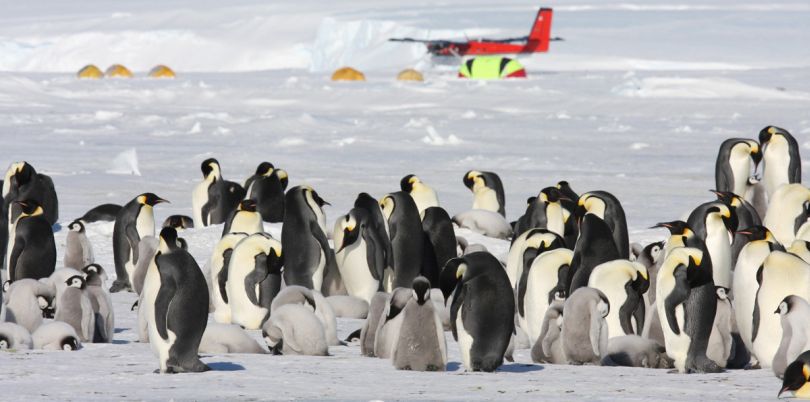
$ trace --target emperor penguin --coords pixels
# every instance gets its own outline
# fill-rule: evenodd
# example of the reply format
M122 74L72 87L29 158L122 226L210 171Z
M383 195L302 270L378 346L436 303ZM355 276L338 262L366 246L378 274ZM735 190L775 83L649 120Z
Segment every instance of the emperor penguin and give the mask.
M271 303L281 288L282 265L285 265L286 256L282 256L282 244L266 233L256 233L241 240L235 245L229 259L227 271L227 280L225 286L225 293L231 314L231 322L239 325L246 329L259 329L270 314Z
M138 254L140 257L133 273L133 278L131 279L132 287L135 293L140 296L143 288L145 278L149 265L150 265L159 246L159 240L154 236L143 236L138 245Z
M103 268L97 264L90 264L81 270L86 276L84 292L90 300L95 319L94 343L112 343L114 334L114 311L110 295L104 286L106 278L106 274Z
M763 262L757 277L760 284L754 307L752 329L752 351L763 368L770 367L778 348L779 341L782 337L782 329L778 315L772 313L787 296L794 295L804 298L805 300L810 299L810 265L794 255L779 251L773 251Z
M747 236L738 233L737 229L762 225L761 219L754 207L740 196L728 192L714 191L720 201L731 209L731 213L736 217L737 222L733 237L731 244L731 266L733 271L736 264L737 259L742 248L747 242Z
M702 239L705 243L708 253L711 258L711 263L713 275L713 280L716 286L720 286L728 288L732 287L732 256L731 243L732 233L737 230L737 221L736 217L729 207L719 202L709 202L700 205L692 211L687 222L698 238Z
M321 207L329 204L321 198L315 190L307 186L295 186L285 194L285 212L281 235L281 243L285 245L285 265L283 273L284 281L287 285L299 285L311 289L321 291L327 271L337 270L334 252L328 243L325 227L325 215Z
M760 131L759 136L759 141L763 149L762 150L764 163L763 168L763 179L769 200L775 192L784 184L795 183L801 183L801 161L798 144L796 140L787 130L773 126L767 126Z
M640 263L646 267L649 278L649 289L653 289L644 294L647 300L646 304L654 304L655 300L655 290L657 273L664 260L664 242L662 241L650 243L642 248L640 252L636 257L635 261Z
M414 278L420 275L424 249L424 245L420 214L414 199L405 192L401 191L386 195L380 202L383 214L388 224L393 254L393 271L390 276L384 278L384 287L387 291L399 287L410 287Z
M201 270L192 256L185 250L177 246L177 237L176 230L172 228L162 228L160 237L167 247L162 244L155 258L158 274L156 286L157 292L153 308L154 312L148 324L150 344L154 353L159 359L161 373L203 372L211 369L199 359L198 349L207 324L209 301L207 286Z
M15 201L10 212L12 225L9 231L8 250L6 263L8 279L12 282L24 278L40 279L48 277L55 269L56 249L52 227L45 218L43 207L35 201L27 200L23 201Z
M402 325L394 349L392 359L394 367L399 370L430 371L445 371L447 362L447 348L442 324L434 305L430 298L431 284L425 277L418 277L414 279L412 289L413 295L407 303L401 313L402 317Z
M512 237L513 231L511 226L503 216L495 212L486 210L476 209L459 213L453 216L452 221L460 227L471 230L473 232L489 237L506 240Z
M68 279L75 276L82 277L86 275L81 271L71 268L61 268L56 270L46 279L41 279L40 281L51 285L55 291L55 296L52 300L51 307L55 312L55 308L58 307L58 303L65 289L69 287L71 283ZM47 315L46 313L46 318L50 318ZM48 313L52 313L52 311L48 311Z
M459 344L463 364L467 371L480 371L491 372L502 365L504 355L515 330L515 301L508 277L504 271L501 264L493 255L486 252L475 252L448 262L448 267L455 267L458 282L452 296L451 315L451 324L453 336Z
M656 305L662 326L667 354L673 359L675 368L682 373L696 372L701 373L721 372L721 368L707 356L707 349L717 309L715 286L713 282L710 258L701 250L689 247L681 247L671 251L659 271L656 287Z
M271 317L279 307L289 304L299 304L311 307L318 319L322 322L328 344L332 346L343 345L337 337L337 323L334 311L328 301L320 292L295 285L283 288L274 299L271 305Z
M389 270L393 270L393 253L387 220L384 216L379 201L367 193L359 193L354 203L354 208L358 208L366 210L371 224L369 227L377 233L376 238L380 239L385 258L385 265Z
M447 212L442 207L430 207L425 210L423 214L422 225L422 230L424 234L424 240L422 270L421 275L425 277L432 285L438 286L440 273L442 269L449 260L458 256L456 248L457 246L455 233L451 219Z
M5 350L26 350L31 349L33 343L30 332L25 328L17 324L8 322L0 322L0 351Z
M794 397L800 399L810 399L810 370L810 351L805 351L794 361L787 366L784 373L783 384L777 398L781 398L781 395L785 392L792 392Z
M258 166L254 175L247 179L245 186L248 198L256 201L257 209L261 215L263 221L273 223L282 222L284 217L284 203L285 199L284 194L289 181L289 176L285 170L277 168L272 164L268 162L262 162Z
M69 231L66 237L66 244L65 253L63 259L63 263L65 267L73 268L79 270L88 265L95 263L92 245L86 235L85 227L82 222L77 220L72 222L68 226Z
M51 321L40 326L31 335L34 349L47 350L53 350L74 351L79 350L82 346L81 342L74 328L69 324L59 321Z
M601 362L602 366L617 366L640 367L657 369L660 368L672 368L672 362L666 354L665 348L652 340L643 338L637 335L626 335L609 338L608 343L607 352Z
M562 346L568 364L580 365L585 364L599 364L607 352L608 342L608 330L605 318L609 314L610 308L609 300L600 290L587 287L577 288L565 301L563 309L563 320L561 332Z
M150 342L149 322L154 322L155 312L155 304L160 286L160 273L157 266L156 261L157 256L168 253L173 250L182 248L176 230L172 228L163 228L158 237L158 243L147 267L145 272L142 286L138 301L138 327L139 341L143 343Z
M540 254L531 262L525 284L520 286L517 298L518 318L519 325L525 330L531 344L535 343L541 335L547 311L554 302L563 300L565 295L565 280L574 253L566 248L558 248Z
M78 220L86 224L98 222L114 222L122 206L117 204L108 203L102 204L92 208L86 212L83 216L77 219Z
M716 286L717 304L716 313L709 340L707 350L707 356L721 368L727 368L727 363L735 350L734 345L734 340L732 335L733 329L733 316L734 314L731 301L728 296L728 289L720 286Z
M540 334L534 343L531 352L532 361L538 363L565 364L567 361L562 348L562 340L560 336L562 331L564 302L561 300L556 300L549 305L542 320L542 325Z
M577 201L579 211L578 215L583 216L587 213L593 214L600 218L606 223L610 230L621 259L629 259L630 250L626 219L624 210L619 201L614 195L605 191L593 191L582 194Z
M403 318L402 312L405 307L412 297L412 291L408 288L395 288L388 299L379 320L374 341L374 355L379 358L389 359L393 356L402 326Z
M745 194L749 178L755 170L762 158L759 143L754 140L743 138L729 138L722 143L719 149L715 167L715 174L716 190L724 192L729 192L741 196Z
M416 175L410 174L403 177L400 182L400 189L411 196L417 208L420 217L426 209L430 207L435 207L439 206L439 201L435 191L423 182Z
M116 278L109 291L113 293L123 290L131 291L131 277L139 260L139 242L145 236L155 236L155 225L153 207L159 203L169 202L152 193L144 193L134 198L121 209L115 221L113 233L113 254L116 272Z
M219 323L226 324L231 324L231 308L228 301L228 294L227 287L229 271L229 264L235 248L240 241L248 236L244 233L229 233L222 237L215 247L208 264L210 284L210 296L214 310L214 320Z
M193 218L185 215L171 215L165 219L161 227L170 227L174 228L179 231L182 230L194 228Z
M661 222L650 228L665 228L670 232L670 236L666 241L664 246L663 255L664 260L675 248L688 247L698 248L700 249L705 248L705 243L700 239L699 239L686 222L678 220L679 221Z
M471 170L464 175L463 183L473 194L473 200L472 209L482 209L496 212L505 217L505 194L502 182L499 176L494 172Z
M782 378L789 363L797 359L801 353L810 349L810 304L804 299L795 295L791 295L784 298L774 313L780 316L782 331L782 338L772 364L772 369L777 377Z
M580 236L576 243L567 281L567 296L578 288L587 286L593 268L602 263L622 258L620 251L616 248L616 244L609 226L606 222L593 213L586 213L580 224Z
M202 162L201 169L204 179L194 189L192 193L192 205L194 226L198 228L205 227L210 225L223 223L238 204L245 196L245 190L241 185L223 179L219 162L215 159L209 158Z
M810 243L809 241L797 239L786 249L786 251L799 257L806 262L810 263Z
M95 314L89 296L84 292L85 286L85 279L81 276L74 276L66 280L67 286L61 295L58 302L54 319L57 321L65 322L74 327L82 342L92 342L94 339L96 323L95 322Z
M47 308L55 296L55 289L51 286L45 283L32 279L27 278L12 282L6 291L5 304L5 321L18 324L22 326L32 333L43 323L43 310Z
M308 307L300 304L285 304L274 311L272 316L263 324L262 331L263 338L273 354L293 355L328 356L328 346L322 323Z
M385 250L383 243L387 238L380 239L380 232L375 229L369 213L363 208L353 208L349 213L336 221L333 238L338 249L336 256L337 265L347 291L351 295L362 299L370 303L376 292L382 289L384 271L387 268Z
M566 225L571 215L569 211L564 208L562 204L564 197L558 188L554 187L548 187L541 190L537 197L533 197L528 200L526 212L516 221L514 230L516 234L521 234L533 228L544 228L553 232L561 236L568 236L566 243L571 249L577 237L570 238L570 231L566 231L567 227Z
M798 183L786 184L775 190L769 197L768 211L763 220L763 225L771 230L773 234L780 243L784 245L790 245L796 237L796 233L807 220L810 215L810 189Z
M766 215L767 209L767 197L765 187L761 180L761 176L751 176L748 181L748 185L745 192L742 196L754 209L759 217L762 218Z
M611 307L609 314L605 317L609 338L626 335L641 334L644 324L646 305L644 299L644 295L649 288L650 282L646 267L640 263L627 260L615 260L600 264L594 268L589 278L588 287L600 290L605 295Z
M216 323L209 323L206 328L199 347L199 353L211 353L218 354L239 353L266 354L267 350L258 343L244 330L237 325Z
M518 289L520 282L523 278L525 273L535 257L546 251L555 249L566 246L563 239L557 234L546 229L540 228L534 228L523 233L515 239L509 249L506 261L506 272L511 285L514 289Z
M257 205L255 201L251 199L247 199L240 202L237 207L230 215L223 228L222 237L229 233L242 233L251 234L264 232L262 217L257 210Z
M376 332L378 327L384 310L386 306L389 295L384 292L377 292L373 296L369 305L369 309L367 317L361 330L360 338L361 354L368 357L375 357L374 350Z

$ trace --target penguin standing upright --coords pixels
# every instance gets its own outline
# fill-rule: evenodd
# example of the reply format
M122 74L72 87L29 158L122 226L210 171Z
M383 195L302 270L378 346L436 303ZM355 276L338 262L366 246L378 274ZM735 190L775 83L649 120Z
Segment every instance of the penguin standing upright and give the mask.
M526 212L516 221L514 230L516 234L521 234L534 228L544 228L553 232L561 236L566 236L566 244L569 248L573 248L573 244L576 240L576 236L570 239L571 231L566 229L571 213L562 206L563 196L557 187L548 187L541 190L537 197L533 197L528 200Z
M563 309L563 317L561 337L563 351L569 364L599 364L607 352L608 342L608 330L605 318L609 313L611 307L607 298L600 290L587 287L576 289L565 301Z
M540 334L534 344L531 351L532 361L540 363L563 364L567 362L560 337L563 323L563 314L564 304L562 300L556 300L550 304L545 314L542 318L542 324Z
M587 286L593 268L602 263L622 258L614 239L609 226L606 222L593 213L587 213L582 219L580 226L580 236L576 243L567 281L567 294L569 295L578 288Z
M786 245L790 245L796 237L796 234L801 227L810 217L810 189L798 183L786 184L775 190L773 194L769 196L768 211L763 220L763 226L767 227L781 244Z
M210 297L214 311L214 318L216 322L224 324L231 324L231 310L228 297L227 286L229 271L229 263L236 245L247 236L245 233L229 233L222 237L215 247L208 264L210 285Z
M788 364L796 359L803 352L810 349L810 304L804 299L795 295L791 295L784 298L774 313L779 314L780 316L782 331L782 338L778 349L775 355L772 366L774 373L777 377L782 377Z
M429 371L445 371L447 360L446 343L442 324L434 305L430 298L431 284L425 277L417 277L413 284L413 295L400 313L403 317L402 325L394 349L392 360L395 367L400 370Z
M349 295L363 299L370 303L375 293L382 288L382 280L386 266L384 250L382 243L388 238L381 239L378 231L374 229L370 214L363 208L353 208L349 213L336 221L333 239L338 250L336 254L337 265L346 288Z
M238 205L237 209L232 211L223 228L222 237L229 233L233 233L237 232L249 234L259 233L264 231L261 215L257 211L257 206L255 201L251 199L241 201Z
M139 244L142 237L155 235L155 225L153 207L159 203L168 202L153 193L143 193L125 205L120 211L115 221L113 233L113 253L116 272L116 278L109 291L113 293L123 290L132 291L131 278L139 259Z
M421 275L425 277L430 283L438 286L440 273L448 260L457 257L456 242L456 238L451 219L447 212L442 207L429 207L424 212L422 222L422 228L424 235L424 241L422 270Z
M194 227L200 228L215 224L222 224L245 196L245 189L237 183L225 180L222 177L220 164L216 159L210 158L202 162L201 169L204 179L194 189L192 193L192 203Z
M410 289L401 287L393 290L387 300L379 320L374 339L374 356L381 358L387 359L392 357L398 340L403 320L402 311L410 300L413 293Z
M731 302L728 297L728 288L717 286L716 288L717 302L716 313L707 348L707 356L721 368L725 368L734 351L734 340L732 334L733 330L733 310Z
M259 212L264 221L274 223L283 221L284 213L284 193L287 187L289 180L287 172L281 169L277 169L270 162L262 162L257 168L255 174L246 180L245 187L248 198L255 201Z
M440 205L435 191L424 183L416 176L412 174L409 174L402 178L400 182L400 190L411 195L420 215L429 207L436 207Z
M256 233L241 240L234 247L228 263L226 288L227 301L230 308L232 322L248 329L259 329L270 314L270 308L273 300L281 288L281 267L285 264L281 244L266 233Z
M761 219L754 207L741 197L729 192L714 191L720 201L730 208L732 213L736 218L736 225L737 229L742 228L747 228L762 225ZM739 234L735 229L731 246L732 271L734 269L739 254L743 247L747 242L747 235Z
M507 255L506 266L506 272L511 284L514 289L520 288L520 282L524 279L527 269L532 263L535 257L545 251L556 249L565 246L563 239L555 233L543 228L535 228L529 230L518 236L512 244Z
M711 262L714 284L730 289L732 285L732 259L731 238L732 234L737 228L737 219L729 207L719 202L707 202L699 206L692 211L687 222L698 238L704 240Z
M762 147L763 159L764 163L763 168L763 180L769 200L778 188L784 184L795 183L801 183L801 161L798 144L796 140L787 130L773 126L767 126L760 131L759 136L759 141Z
M759 144L754 140L742 138L731 138L726 140L721 144L716 161L715 172L716 190L724 192L730 192L739 196L744 196L748 185L748 180L752 173L756 168L762 158L760 151Z
M499 176L494 172L470 170L465 175L463 179L464 184L473 194L473 200L472 209L481 209L493 211L505 216L505 195L503 185Z
M385 196L380 202L383 214L388 223L393 253L393 273L388 277L384 278L384 288L388 291L397 287L410 287L413 281L421 272L422 257L424 246L421 222L418 210L413 198L405 192L400 191Z
M5 265L7 268L8 280L13 281L25 278L37 279L49 277L55 271L56 250L52 227L45 218L43 207L33 200L17 201L11 207L10 216L13 223L9 235L7 260Z
M65 267L73 268L77 270L94 263L94 258L92 246L86 235L84 224L78 220L68 224L69 231L66 237L66 243L65 254L63 258L63 263Z
M158 273L156 298L152 307L154 312L148 324L150 343L153 351L159 360L161 373L198 372L210 370L199 358L198 349L207 324L209 301L207 286L203 275L195 260L188 252L177 246L177 234L174 228L163 228L160 234L161 240L160 252L154 257Z
M334 252L328 243L325 230L325 215L321 207L329 204L321 198L315 190L307 186L295 186L285 194L285 213L281 236L281 242L285 245L284 280L286 285L299 285L311 289L321 291L327 272L332 270L337 271Z
M463 364L468 371L481 371L492 372L503 363L503 358L515 328L514 318L515 312L514 296L507 276L498 260L488 252L475 252L450 261L447 267L451 268L455 267L456 276L459 280L453 293L453 301L451 307L451 324L452 332L460 347Z
M378 233L376 237L380 239L385 257L385 267L393 270L393 254L387 220L383 214L379 201L367 193L359 193L354 203L354 208L360 208L366 210L371 223L370 228Z
M646 267L640 263L627 260L614 260L599 265L594 268L589 279L588 287L600 290L606 297L612 307L610 313L605 317L608 327L608 338L625 335L640 334L644 325L645 309L644 295L649 288L650 282Z
M671 251L659 271L656 287L656 305L662 326L667 354L673 359L675 368L682 373L694 372L701 373L718 372L723 370L706 355L710 336L716 313L716 293L713 281L710 259L699 249L688 247L681 247Z
M81 270L86 275L85 292L90 300L95 317L94 343L112 343L114 334L114 311L110 295L104 285L106 274L102 267L97 264L90 264Z
M71 325L76 331L82 342L92 342L95 337L95 314L89 297L85 292L85 279L79 275L66 279L67 286L61 293L54 318L57 321L65 322Z
M603 220L608 226L611 232L621 259L629 259L630 250L627 226L624 210L617 198L610 193L603 191L592 191L581 195L578 200L579 216L582 216L588 213L594 214Z

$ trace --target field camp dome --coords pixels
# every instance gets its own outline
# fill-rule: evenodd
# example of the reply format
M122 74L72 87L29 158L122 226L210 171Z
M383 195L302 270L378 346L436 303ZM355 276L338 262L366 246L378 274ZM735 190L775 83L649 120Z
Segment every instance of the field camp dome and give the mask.
M104 73L96 66L92 64L89 64L80 69L77 73L77 77L80 79L99 79L103 77Z
M124 66L119 64L112 64L105 72L105 76L109 78L132 78L133 76L132 72Z
M526 72L523 66L517 60L498 56L483 56L473 58L466 61L459 67L459 78L490 80L509 78L526 78Z
M400 72L397 76L397 80L402 81L425 81L422 73L414 69L409 68Z
M176 78L176 74L172 69L167 66L163 65L158 65L149 70L148 76L152 78Z
M349 67L342 67L334 72L331 78L332 81L365 81L365 77L363 73L353 68Z

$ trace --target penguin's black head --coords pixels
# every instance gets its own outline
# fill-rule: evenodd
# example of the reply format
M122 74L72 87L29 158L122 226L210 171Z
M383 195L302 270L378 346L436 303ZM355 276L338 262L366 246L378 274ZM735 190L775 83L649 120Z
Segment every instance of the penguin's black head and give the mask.
M86 274L86 284L101 286L102 282L101 276L105 274L104 269L98 264L94 263L86 266L82 268L82 272Z
M806 386L810 377L810 366L807 364L800 360L796 360L788 365L784 373L783 384L781 389L776 398L780 398L781 394L787 391L798 391Z
M419 181L419 179L413 174L408 174L401 179L400 183L400 187L402 191L409 193L411 192L413 188L413 184Z
M715 190L708 190L716 195L718 200L730 207L736 208L739 205L740 197L732 192Z
M735 211L724 204L720 205L716 205L711 207L706 210L706 214L715 213L720 214L725 225L728 230L733 233L737 230L738 222L737 215Z
M308 191L310 191L312 198L319 207L323 207L325 205L331 205L331 204L322 199L317 192L313 189L309 188Z
M18 215L20 218L33 216L37 216L42 215L44 211L41 205L37 201L33 200L24 200L22 201L16 201L15 203L19 209ZM14 213L12 210L12 218L14 218Z
M650 228L664 228L668 229L671 235L685 235L687 231L691 231L691 230L686 222L678 220L675 221L658 223Z
M773 239L773 235L771 233L766 227L760 225L756 225L751 227L736 231L735 233L743 235L750 241L763 240L767 240L769 241Z
M10 185L13 187L18 188L27 184L33 180L37 173L33 167L33 166L28 163L24 161L13 164L11 168L12 172Z
M766 144L772 139L774 135L782 135L789 134L787 130L774 126L766 126L760 131L758 139L761 147L765 147Z
M268 272L272 274L280 274L284 263L284 258L280 247L272 246L269 251L267 258L267 264Z
M472 190L474 186L476 177L477 177L481 176L480 172L469 170L465 175L463 179L463 183L468 189Z
M343 237L342 242L339 246L338 252L342 251L345 248L355 243L360 238L360 227L362 224L359 219L360 211L365 211L358 208L356 208L342 218L341 226L343 226Z
M570 185L568 181L562 180L557 183L556 186L559 190L566 191L573 191L570 187Z
M0 333L0 350L6 350L10 348L11 344L10 340L4 335Z
M80 345L78 339L72 336L71 336L64 338L60 343L61 349L65 351L75 351L79 349Z
M271 163L266 161L260 163L257 168L255 174L261 176L267 175L273 171L275 166Z
M658 259L662 256L662 252L664 248L665 243L666 242L662 241L651 243L644 247L642 252L650 261L654 263L658 261Z
M729 296L729 293L730 289L726 287L720 286L715 286L716 296L718 300L727 300Z
M80 289L85 289L85 280L82 276L78 275L76 275L69 277L65 282L66 286L68 287L72 287Z
M763 157L763 155L762 150L760 146L755 147L757 148L752 148L751 153L751 157L754 163L755 167L758 166L761 161Z
M84 225L81 221L77 220L75 220L68 225L69 230L78 232L79 233L84 233L85 229Z
M142 205L154 206L160 203L166 203L170 202L161 198L154 193L148 192L149 193L144 193L138 196L137 199L138 203Z
M171 227L163 227L159 235L160 239L166 244L169 249L174 249L178 248L178 235L176 229Z
M439 279L439 286L446 302L457 286L457 284L461 282L461 277L457 275L460 266L465 264L464 258L450 258L442 269Z
M205 160L201 163L201 170L203 174L204 177L206 177L214 171L214 169L219 167L219 162L214 158L210 158Z
M252 212L256 212L256 201L252 199L247 199L242 201L241 201L238 207L239 210L242 211Z
M286 189L288 185L289 181L289 177L287 172L285 170L281 169L275 169L273 173L278 179L281 184L282 188L282 189Z
M426 278L422 276L419 276L414 279L412 283L413 293L414 297L419 305L424 305L430 298L430 294L431 286L430 281Z
M642 295L648 291L650 286L650 282L647 270L642 271L639 271L636 278L633 282L632 287L637 291L639 295Z
M558 202L564 198L560 190L556 187L547 187L542 189L540 194L542 195L540 197L546 204ZM583 209L584 211L584 206Z

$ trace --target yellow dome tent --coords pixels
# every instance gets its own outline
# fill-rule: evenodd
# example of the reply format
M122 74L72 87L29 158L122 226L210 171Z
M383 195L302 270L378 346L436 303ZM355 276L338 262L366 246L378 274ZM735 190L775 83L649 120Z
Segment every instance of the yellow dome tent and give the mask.
M77 74L77 78L82 79L99 79L104 76L103 72L96 66L92 64L89 64L80 69Z
M397 76L397 80L402 81L418 81L420 82L425 80L422 73L414 69L409 68L400 72Z
M349 67L344 67L339 69L334 72L331 78L332 81L365 81L365 77L363 73L353 68Z
M105 72L105 76L108 78L132 78L133 76L132 72L124 66L119 64L114 64L109 67Z
M168 67L164 65L158 65L152 68L148 74L149 77L154 78L176 78L176 75L174 71Z

